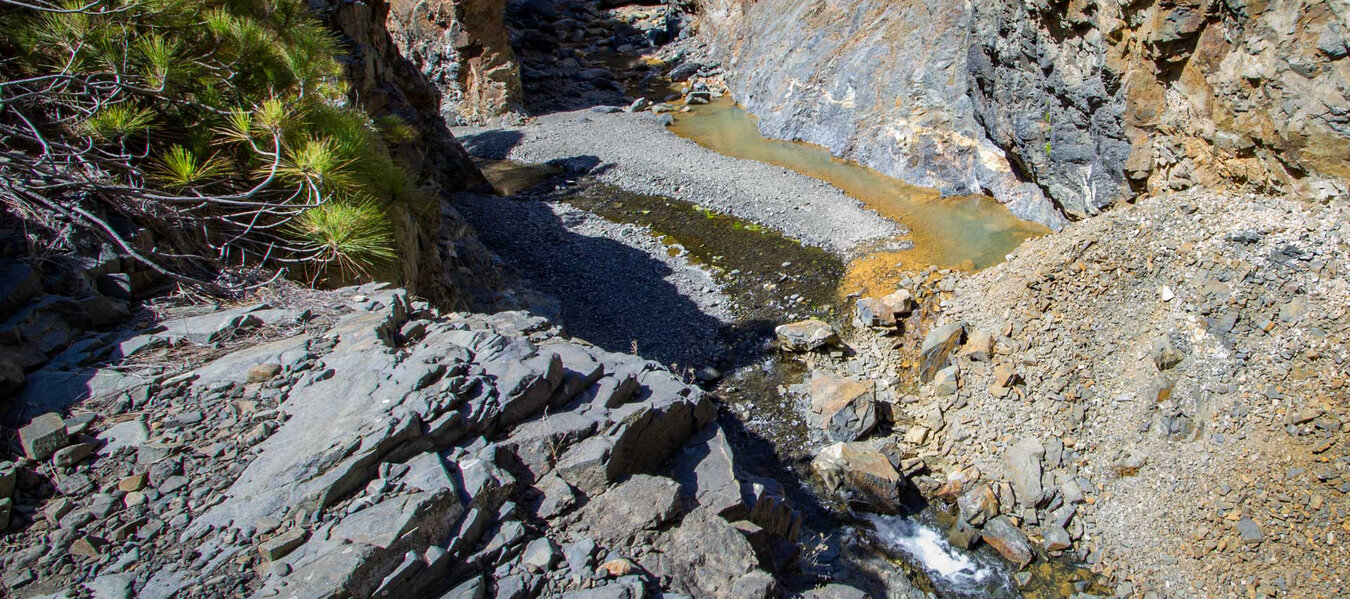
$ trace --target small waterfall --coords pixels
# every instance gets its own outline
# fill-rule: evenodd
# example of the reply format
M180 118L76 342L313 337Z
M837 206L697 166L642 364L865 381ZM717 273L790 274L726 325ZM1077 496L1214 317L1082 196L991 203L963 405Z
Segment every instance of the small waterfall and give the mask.
M996 599L1020 597L1008 567L996 558L978 553L953 547L940 530L909 517L865 514L864 518L872 524L872 533L881 548L893 558L901 559L923 570L935 588L939 597L946 599L967 598Z

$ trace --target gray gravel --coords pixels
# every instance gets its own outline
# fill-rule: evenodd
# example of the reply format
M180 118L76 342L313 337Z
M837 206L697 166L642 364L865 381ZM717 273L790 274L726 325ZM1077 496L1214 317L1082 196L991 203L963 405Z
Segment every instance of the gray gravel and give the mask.
M789 236L846 256L866 242L891 238L902 232L896 224L863 207L860 202L826 183L777 166L725 156L674 135L665 128L657 114L623 112L607 114L586 110L541 116L521 128L494 128L458 127L453 132L475 156L531 163L591 157L599 162L592 171L600 180L634 192L662 195L700 204L780 231Z
M712 364L724 351L720 333L731 324L730 301L712 275L683 256L670 256L666 247L644 226L616 223L562 202L547 202L471 194L457 194L454 204L478 230L483 242L528 280L531 287L557 297L567 332L610 351L629 352L635 342L641 356L667 364L697 367Z

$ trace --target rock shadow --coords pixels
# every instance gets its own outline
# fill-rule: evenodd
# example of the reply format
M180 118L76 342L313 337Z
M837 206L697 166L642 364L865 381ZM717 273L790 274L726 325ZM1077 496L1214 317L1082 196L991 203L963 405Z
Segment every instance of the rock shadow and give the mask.
M536 290L558 298L564 326L570 334L609 351L629 353L636 349L638 354L666 365L699 366L713 362L722 352L721 333L728 324L703 312L697 303L685 296L676 285L665 279L674 272L668 265L644 251L609 238L578 233L571 230L593 216L574 213L556 214L547 203L550 197L526 200L474 194L459 194L455 203L478 231L483 243L512 267ZM631 234L646 234L635 226Z

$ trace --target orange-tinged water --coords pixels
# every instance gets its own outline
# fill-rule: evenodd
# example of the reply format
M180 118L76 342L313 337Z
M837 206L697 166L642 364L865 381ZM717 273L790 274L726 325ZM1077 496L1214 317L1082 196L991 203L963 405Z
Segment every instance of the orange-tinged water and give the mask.
M912 185L858 164L834 157L826 148L806 143L767 139L758 133L756 119L728 98L718 99L709 105L697 106L690 112L677 114L671 128L674 133L722 154L777 165L832 184L877 213L906 227L908 235L860 254L850 264L839 290L841 296L860 291L872 297L894 292L896 283L908 273L932 265L942 268L977 270L996 264L1024 240L1050 232L1044 226L1016 218L1007 208L987 196L941 196L936 190ZM912 249L895 250L896 242L912 242Z

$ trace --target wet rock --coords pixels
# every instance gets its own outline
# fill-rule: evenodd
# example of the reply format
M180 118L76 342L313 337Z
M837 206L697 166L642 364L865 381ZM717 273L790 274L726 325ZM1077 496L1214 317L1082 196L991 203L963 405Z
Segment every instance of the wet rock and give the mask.
M31 459L42 461L47 459L67 444L68 436L64 421L59 414L49 412L33 419L31 423L21 428L19 432L20 442L25 454Z
M793 352L807 352L814 351L839 343L838 334L832 326L820 320L813 319L782 325L775 328L775 332L779 345L783 350Z
M812 461L813 468L832 492L844 491L851 499L870 504L876 509L882 511L893 511L899 506L901 486L906 480L898 473L885 455L863 444L842 442L824 447Z
M931 382L939 371L948 366L952 355L961 345L964 335L964 324L959 322L952 322L936 327L928 332L920 347L920 360L919 373L921 382Z
M837 376L825 371L817 371L812 374L810 390L812 400L811 409L818 426L826 431L829 438L836 441L852 441L862 437L874 427L877 421L875 405L875 385L870 381L862 381Z
M1020 566L1024 566L1033 560L1034 554L1024 534L1005 516L999 516L989 521L984 527L980 538L993 547L1006 559Z

